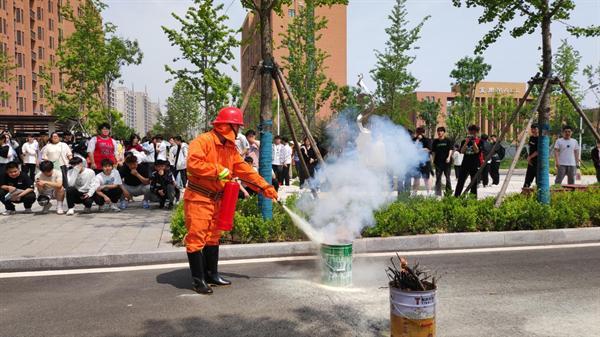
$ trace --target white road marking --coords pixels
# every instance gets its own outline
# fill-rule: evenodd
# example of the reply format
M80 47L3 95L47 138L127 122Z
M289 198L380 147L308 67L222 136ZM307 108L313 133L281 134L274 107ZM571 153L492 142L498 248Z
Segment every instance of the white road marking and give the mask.
M465 254L497 252L528 251L558 249L600 247L600 243L583 243L579 244L552 245L485 248L443 250L419 251L372 253L360 253L354 254L354 257L390 257L398 254L402 256L425 256L432 255ZM189 263L173 263L169 264L145 265L135 266L79 269L57 270L18 272L10 272L0 273L0 279L28 277L40 277L66 275L73 275L103 273L108 273L138 271L187 268ZM291 257L258 258L250 259L226 260L218 262L221 265L238 265L260 263L317 260L318 256L295 256Z

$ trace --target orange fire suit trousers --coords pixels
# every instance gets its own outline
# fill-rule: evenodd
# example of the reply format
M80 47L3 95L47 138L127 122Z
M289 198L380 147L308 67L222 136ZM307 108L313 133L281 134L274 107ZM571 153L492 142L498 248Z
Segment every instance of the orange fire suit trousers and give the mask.
M222 231L217 229L217 216L220 202L211 202L184 200L184 206L185 224L188 232L184 239L187 253L191 253L202 250L206 246L215 246L219 244Z

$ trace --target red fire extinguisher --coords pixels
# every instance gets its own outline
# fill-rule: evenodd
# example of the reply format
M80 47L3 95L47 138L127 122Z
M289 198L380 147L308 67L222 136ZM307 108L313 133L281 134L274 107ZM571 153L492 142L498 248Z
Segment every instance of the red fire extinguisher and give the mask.
M225 183L224 189L219 212L217 220L217 229L224 231L231 231L233 227L233 223L240 187L238 182L230 182Z

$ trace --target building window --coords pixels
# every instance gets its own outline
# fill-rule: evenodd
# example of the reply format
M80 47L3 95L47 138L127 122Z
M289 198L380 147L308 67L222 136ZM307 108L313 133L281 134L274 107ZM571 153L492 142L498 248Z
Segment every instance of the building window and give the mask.
M50 58L50 62L51 64L55 64L55 58L53 54L52 54L48 57Z
M44 87L45 86L41 85L40 84L39 89L40 98L44 98L45 96L45 92Z
M17 89L20 90L25 90L25 77L22 75L18 75L17 78Z
M24 33L23 31L17 30L16 35L16 41L17 45L23 46L24 44Z
M294 16L295 18L296 14L295 9L288 9L288 16L293 18Z
M15 19L17 23L22 23L23 21L23 13L22 9L18 8L15 7L14 11Z
M0 17L0 33L4 33L7 34L7 26L6 21L5 19Z
M53 13L53 2L50 0L48 0L48 13Z
M40 60L43 60L45 57L45 51L43 47L38 47L38 56Z
M39 20L43 20L43 8L39 7L37 9L37 19Z
M58 30L58 39L59 43L62 42L63 38L63 31L60 27Z
M44 40L44 29L42 27L38 27L38 31L37 35L38 40Z
M50 31L54 31L54 21L53 19L49 19L49 23L48 27Z
M16 53L16 62L18 67L23 68L24 66L24 55L21 53Z
M54 72L51 72L50 75L51 80L51 84L54 85L55 83L55 76Z
M24 112L25 110L25 98L23 97L18 97L18 111L20 112Z
M54 37L52 36L50 36L49 41L49 47L50 49L54 49L55 48Z
M6 10L7 2L7 0L0 0L0 9Z

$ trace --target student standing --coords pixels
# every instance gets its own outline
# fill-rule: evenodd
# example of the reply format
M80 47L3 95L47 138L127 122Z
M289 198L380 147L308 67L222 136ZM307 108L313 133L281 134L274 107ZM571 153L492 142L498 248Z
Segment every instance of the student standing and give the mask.
M109 160L113 163L117 163L118 151L118 144L110 135L110 126L108 123L104 123L99 126L99 134L96 136L91 138L89 142L87 151L89 155L90 164L90 168L94 170L97 174L102 172L101 162L105 159Z
M580 149L578 143L575 139L571 138L572 134L572 128L567 125L563 127L563 136L557 140L554 147L555 157L555 162L557 173L555 181L555 184L561 184L566 174L568 180L568 184L575 184L575 177L577 169L580 163L579 154Z
M38 158L38 153L39 149L38 144L32 134L28 134L27 137L27 142L23 144L22 149L23 162L23 166L25 173L29 175L32 180L35 180L36 169Z
M181 188L185 188L187 181L186 163L187 159L189 146L183 140L181 136L175 136L174 139L174 145L170 149L170 163L173 169L173 173L175 181L179 183Z
M471 186L470 193L477 197L477 188L478 182L473 180L481 164L481 155L479 146L481 142L480 138L477 135L480 129L475 125L468 126L468 135L466 139L461 142L460 152L464 155L457 184L455 191L455 196L461 196L467 177L470 177L471 181Z
M530 131L530 135L528 143L528 156L527 158L528 164L526 172L525 180L523 188L529 188L537 175L537 167L538 145L538 139L539 133L537 124L532 124Z
M282 184L282 180L283 165L282 156L283 144L281 144L281 136L275 136L272 146L272 168L275 174L277 180L280 186Z
M600 141L597 141L596 147L591 151L591 157L594 164L595 169L596 173L597 182L600 183Z
M434 161L436 179L435 186L435 191L436 195L441 196L442 194L441 188L442 184L442 175L444 175L446 183L446 194L451 194L452 190L450 175L451 175L451 163L453 152L452 142L445 136L447 130L443 127L438 127L436 131L437 133L437 138L432 142L433 163Z
M281 159L283 165L282 168L282 184L288 186L290 185L290 170L292 162L292 149L288 142L288 138L282 138L283 147L281 153L282 158Z
M503 146L499 145L497 149L491 159L489 172L492 179L492 185L498 185L500 180L499 170L500 166L500 162L501 162L505 155L505 150ZM490 135L490 143L491 147L495 146L497 139L497 135Z
M457 180L458 180L462 163L464 157L464 153L463 155L460 150L460 146L457 144L455 144L452 156L452 161L454 166L455 176Z
M427 195L430 195L431 185L430 178L432 170L431 167L431 143L429 139L424 135L425 131L424 127L418 127L416 130L416 136L412 139L416 144L420 143L423 151L427 154L426 160L420 163L419 167L418 172L414 177L413 186L413 194L416 195L418 191L420 184L420 179L421 177L424 181L426 188Z
M46 160L52 162L55 170L61 171L62 177L63 185L68 187L67 178L67 166L71 158L72 160L72 153L70 147L65 143L60 141L59 133L53 132L50 138L50 142L41 150L42 154L42 160Z

